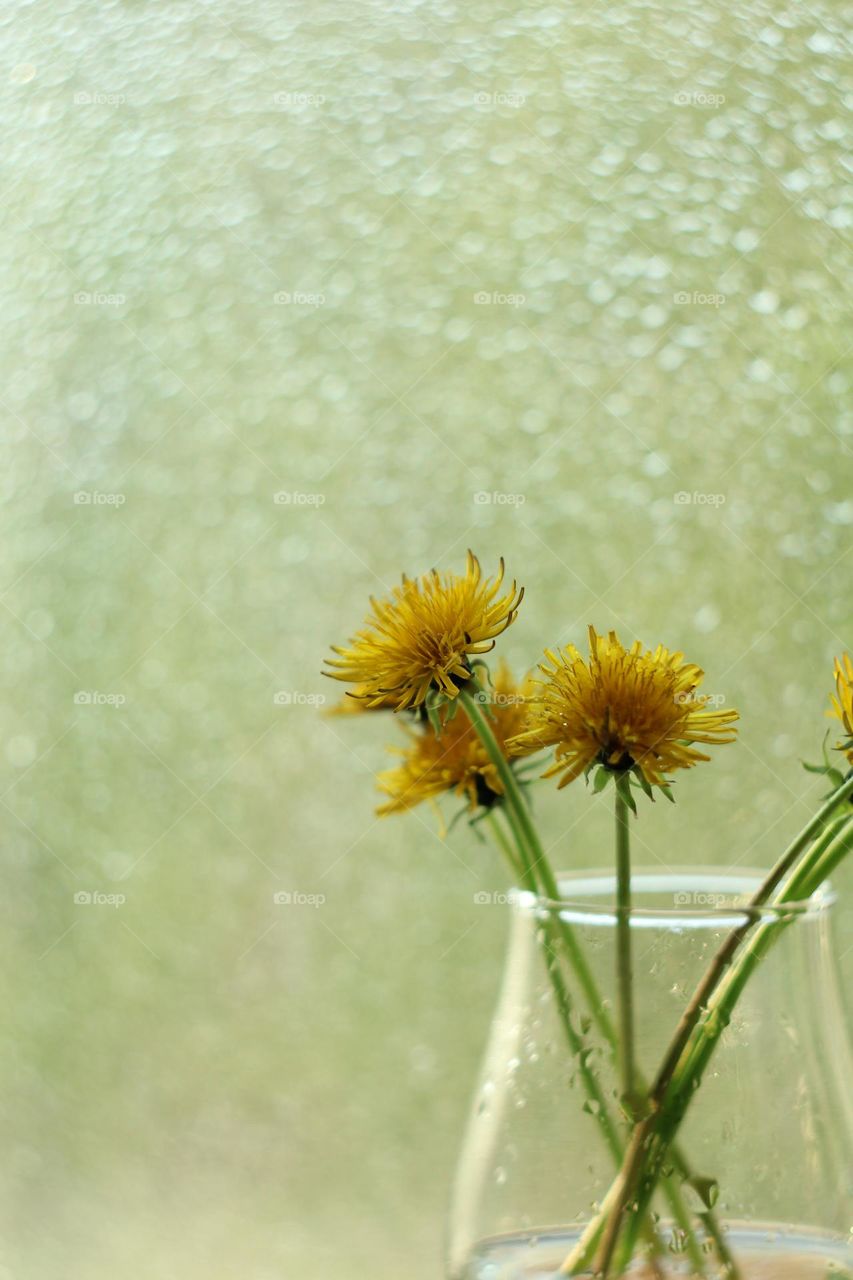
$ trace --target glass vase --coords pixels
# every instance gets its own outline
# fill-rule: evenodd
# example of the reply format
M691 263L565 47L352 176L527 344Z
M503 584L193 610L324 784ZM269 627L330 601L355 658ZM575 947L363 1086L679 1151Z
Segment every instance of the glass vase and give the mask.
M632 1275L738 1277L744 1280L813 1280L853 1275L851 1252L853 1117L851 1057L839 987L831 921L833 893L827 884L808 902L763 911L752 927L779 931L746 987L688 1108L676 1145L627 1269ZM617 1155L606 1139L602 1111L612 1118L622 1147L629 1132L606 1026L615 1016L615 889L613 877L592 872L561 876L559 904L517 890L510 894L511 932L503 983L457 1171L450 1218L448 1268L450 1280L551 1280L598 1209L616 1173ZM757 873L684 871L635 874L631 918L638 1065L646 1080L652 1078L689 998L726 933L745 919L742 908L761 880ZM555 927L568 931L588 971L585 980L561 950L559 960L546 948Z

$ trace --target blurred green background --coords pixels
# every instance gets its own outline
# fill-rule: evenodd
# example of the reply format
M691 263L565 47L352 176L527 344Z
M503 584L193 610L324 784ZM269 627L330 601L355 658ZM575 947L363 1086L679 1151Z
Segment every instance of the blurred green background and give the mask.
M851 201L843 114L853 92L846 4L589 4L175 2L8 6L3 15L3 110L2 638L6 668L1 793L4 863L0 1279L217 1276L437 1280L445 1199L500 970L506 918L473 895L505 884L498 860L461 825L445 844L429 809L376 823L372 778L398 725L323 718L317 703L338 693L318 672L324 654L359 625L369 594L433 565L459 569L470 544L490 572L501 553L529 593L500 649L521 669L547 644L583 640L587 622L683 649L708 672L706 687L743 711L741 742L684 781L679 809L643 813L643 862L765 865L809 814L823 788L798 763L819 750L833 655L850 645L851 448L849 285ZM609 814L580 789L542 791L537 806L563 866L607 864ZM838 880L844 895L849 947L853 867Z

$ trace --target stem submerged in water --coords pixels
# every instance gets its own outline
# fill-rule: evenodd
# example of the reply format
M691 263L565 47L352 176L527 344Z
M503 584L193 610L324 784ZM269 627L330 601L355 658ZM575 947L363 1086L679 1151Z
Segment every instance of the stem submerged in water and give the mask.
M619 778L615 789L616 855L617 986L618 991L620 1036L619 1051L623 1104L631 1113L636 1099L636 1085L634 1033L633 984L631 948L631 877L628 805L622 790L623 779ZM630 785L626 776L623 785Z
M570 926L556 913L548 911L546 919L545 958L558 1009L570 1049L577 1057L583 1082L590 1100L598 1104L595 1113L607 1146L617 1166L623 1155L623 1139L609 1109L609 1101L587 1059L585 1038L575 1030L571 1020L572 1001L557 964L561 954L567 957L594 1021L614 1056L618 1056L618 1042L616 1034L583 952ZM460 701L499 776L504 790L502 810L513 836L518 855L512 849L495 814L490 815L489 823L501 848L523 887L555 902L559 901L559 889L529 814L517 780L488 723L478 692L462 688L459 695ZM661 1178L677 1226L686 1236L688 1253L697 1275L705 1274L704 1257L676 1180ZM674 1148L673 1161L682 1181L691 1175L683 1155ZM721 1240L723 1235L712 1214L707 1214L706 1229L713 1240ZM643 1232L654 1241L658 1238L651 1223L645 1223ZM634 1068L633 1075L635 1085L643 1085Z
M766 920L736 962L735 957L742 942L761 919L761 910L788 875L789 879L772 904L778 907L810 896L853 846L853 818L837 820L839 807L853 795L853 773L831 795L778 861L746 908L744 921L730 932L716 954L681 1019L651 1091L652 1112L636 1125L622 1165L600 1211L561 1268L562 1274L575 1274L579 1263L586 1266L595 1250L594 1269L603 1276L608 1274L623 1225L629 1235L627 1206L634 1221L641 1220L650 1202L666 1156L714 1050L752 971L793 916Z
M729 1024L736 1005L755 969L786 928L796 919L796 914L780 913L762 922L747 946L730 969L708 1008L706 1016L697 1028L673 1077L664 1106L636 1129L623 1168L629 1169L621 1184L621 1193L602 1246L602 1261L606 1262L605 1248L611 1231L618 1235L618 1220L630 1203L635 1220L640 1220L653 1195L656 1181L670 1145L684 1117L724 1030ZM853 821L853 817L817 841L773 904L776 908L802 900L816 892L823 880L853 848Z
M733 959L740 944L756 923L756 917L747 915L743 923L728 935L716 954L684 1013L653 1085L651 1096L653 1101L658 1102L662 1099L692 1032L709 1000ZM814 836L820 832L838 806L853 793L852 775L826 802L784 853L750 901L749 907L755 909L764 905L795 864Z

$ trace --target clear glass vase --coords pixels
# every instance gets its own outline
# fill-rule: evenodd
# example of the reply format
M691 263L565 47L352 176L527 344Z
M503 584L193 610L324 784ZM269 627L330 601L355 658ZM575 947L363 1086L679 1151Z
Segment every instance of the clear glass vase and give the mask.
M853 1072L833 948L830 889L826 885L809 902L763 913L755 928L772 927L779 935L749 981L719 1042L678 1134L677 1159L667 1167L629 1269L648 1276L739 1275L745 1280L820 1280L853 1274L850 1227L853 1222ZM559 877L562 902L551 903L517 890L510 895L512 928L503 984L457 1172L450 1217L448 1273L452 1280L551 1280L598 1208L616 1173L616 1158L605 1140L601 1112L611 1107L622 1145L627 1131L611 1049L599 1023L615 1010L614 878L593 872ZM749 873L686 871L635 875L631 930L634 964L638 1063L646 1079L652 1078L687 1001L724 936L745 918L740 910L761 879ZM585 997L575 968L563 959L549 971L544 944L557 920L570 930L590 969ZM562 988L572 1006L569 1031L557 996ZM591 986L602 995L599 1011L589 1007Z

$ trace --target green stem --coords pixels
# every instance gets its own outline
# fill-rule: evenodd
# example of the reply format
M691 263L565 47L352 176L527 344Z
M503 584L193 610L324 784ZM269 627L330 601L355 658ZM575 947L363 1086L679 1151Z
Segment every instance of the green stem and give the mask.
M477 696L463 687L459 695L461 703L499 776L503 789L503 810L518 849L518 862L510 856L510 865L521 872L521 884L536 894L541 883L543 895L555 903L560 900L558 886L531 819L514 773L493 733ZM548 967L564 1027L572 1052L578 1055L581 1075L591 1101L597 1103L595 1111L607 1145L617 1164L624 1154L617 1128L611 1118L607 1099L597 1078L587 1064L586 1045L571 1024L571 1000L558 969L551 963ZM617 1045L616 1034L583 953L570 927L558 914L548 910L546 914L551 948L558 954L560 943L566 953L583 992L594 1021L614 1053ZM663 1179L664 1187L672 1208L674 1219L687 1235L689 1252L694 1266L700 1274L704 1272L703 1255L690 1225L690 1217L679 1188L673 1180ZM682 1179L690 1175L688 1166L680 1152L673 1152ZM500 847L506 852L503 839L499 838Z
M499 848L506 858L519 885L531 889L530 885L525 883L526 875L520 856L516 854L511 843L499 822L496 809L492 808L489 812L487 818L488 825Z
M807 901L833 872L838 863L838 838L844 832L850 830L853 822L853 812L828 825L812 849L809 857L791 877L780 896L785 901Z
M477 695L463 686L459 694L460 701L499 776L503 789L504 808L520 849L524 848L530 871L538 885L542 896L556 903L561 897L556 880L533 823L513 770L496 739ZM567 923L561 920L560 924L565 947L591 1015L600 1032L611 1045L616 1045L615 1032L582 950Z
M587 1045L571 1020L571 998L556 962L555 942L559 941L555 934L552 915L548 912L543 946L546 968L571 1054L578 1063L585 1090L592 1106L590 1110L597 1120L607 1147L618 1166L622 1156L622 1145L618 1129L608 1109L607 1097L588 1060ZM517 861L496 814L490 813L488 821L497 843L506 854L512 868L517 869L517 863L521 862L521 886L533 893L537 893L537 886L523 845L516 839L518 850Z
M592 1106L591 1112L599 1123L605 1143L618 1169L623 1153L623 1146L618 1126L611 1116L608 1099L595 1073L589 1063L588 1047L582 1035L575 1028L572 1022L572 1001L558 965L559 944L563 941L553 912L547 911L543 947L546 969L552 986L561 1023L573 1058L578 1062L580 1075ZM513 868L521 870L520 882L529 892L538 893L532 868L527 859L527 852L508 813L507 820L515 837L518 850L517 858L494 812L488 818L490 827L500 848L504 852ZM652 1222L649 1218L643 1225L642 1230L654 1254L660 1252L662 1246ZM689 1218L685 1219L689 1231Z
M459 699L497 772L501 782L505 809L521 851L523 847L530 872L540 887L542 895L555 903L560 901L559 889L512 768L495 737L488 720L476 695L463 687L459 694ZM582 951L568 926L562 922L566 948L594 1018L602 1031L607 1026L612 1037L612 1030L602 1006L601 998Z
M620 1035L620 1070L624 1105L631 1111L636 1100L635 1071L633 987L633 979L631 949L631 889L630 834L628 823L628 805L618 781L615 791L616 847L616 940Z
M744 922L733 930L719 949L680 1022L651 1092L652 1112L636 1126L621 1169L598 1216L590 1223L584 1237L586 1258L593 1243L600 1241L595 1268L607 1274L627 1206L631 1203L634 1220L641 1220L642 1207L650 1201L659 1170L724 1025L717 1020L725 1015L727 1022L738 995L761 955L778 934L777 921L764 926L757 937L763 939L755 952L752 945L729 975L720 997L712 998L744 938L760 918L760 911L816 835L822 831L843 803L853 794L853 773L831 795L781 857L751 901ZM844 823L841 833L835 823L813 846L777 898L779 902L796 901L805 891L811 893L850 847L850 824ZM579 1252L575 1249L563 1265L563 1273L571 1274ZM641 1197L636 1192L640 1181L645 1185ZM706 1010L708 1015L699 1027L699 1018Z
M584 1038L576 1029L572 1021L572 1002L559 968L556 963L559 940L552 912L546 912L543 946L547 971L553 990L562 1026L573 1058L578 1062L580 1074L589 1099L593 1105L591 1109L600 1126L607 1147L618 1166L623 1154L623 1147L616 1124L610 1114L608 1100L599 1080L589 1064L589 1056ZM518 845L518 861L522 863L520 880L522 887L538 896L537 885L524 846L520 843L509 814L505 813ZM492 813L489 817L489 823L500 847L509 857L512 867L518 865L496 815Z
M747 913L743 923L728 935L714 957L704 977L697 988L680 1021L652 1088L651 1095L653 1101L658 1103L662 1099L683 1051L697 1022L743 940L754 926L756 917ZM839 804L853 792L853 775L831 796L786 850L750 901L749 907L755 909L764 905L807 847L815 834L821 830Z
M797 916L794 912L764 921L729 973L710 1006L706 1018L697 1030L684 1061L675 1073L665 1107L658 1115L657 1123L651 1126L645 1151L652 1156L651 1167L640 1174L638 1195L633 1203L639 1216L653 1195L656 1174L665 1158L667 1147L684 1117L722 1034L730 1022L735 1007L749 979L766 953ZM835 828L816 843L795 875L773 903L774 907L796 902L812 895L824 880L853 848L853 816L839 828ZM632 1197L632 1187L627 1187L628 1199Z

